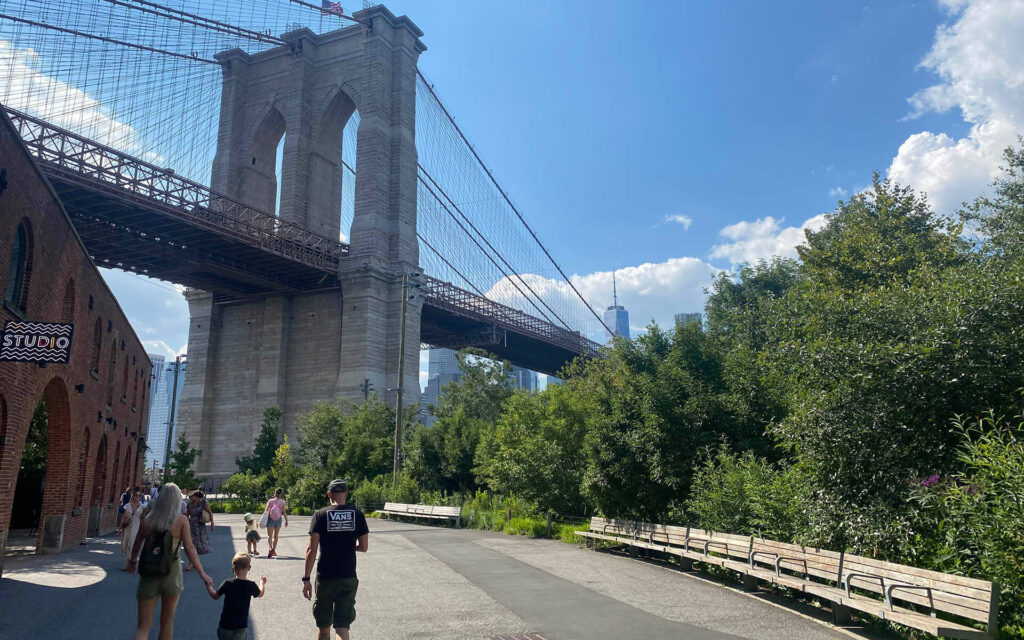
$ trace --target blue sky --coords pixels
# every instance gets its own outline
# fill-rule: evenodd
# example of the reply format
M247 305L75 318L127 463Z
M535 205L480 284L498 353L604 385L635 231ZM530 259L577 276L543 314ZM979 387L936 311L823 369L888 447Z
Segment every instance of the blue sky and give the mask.
M721 3L435 2L419 0L387 2L393 13L409 15L425 32L421 68L490 167L560 262L596 306L610 305L610 269L618 269L619 295L637 329L653 318L665 324L674 312L700 310L713 272L773 254L792 254L805 226L813 226L843 198L868 184L875 169L927 191L936 208L944 211L981 192L996 172L1000 151L1024 130L1024 1L981 1ZM105 272L141 337L162 352L179 350L187 340L187 307L167 283L153 284L126 274Z

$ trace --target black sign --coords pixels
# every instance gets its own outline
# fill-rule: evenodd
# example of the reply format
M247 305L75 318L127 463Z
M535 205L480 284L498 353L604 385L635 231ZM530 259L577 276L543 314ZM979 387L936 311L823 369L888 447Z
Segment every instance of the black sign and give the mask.
M8 321L0 338L0 361L39 362L65 364L69 361L74 324Z

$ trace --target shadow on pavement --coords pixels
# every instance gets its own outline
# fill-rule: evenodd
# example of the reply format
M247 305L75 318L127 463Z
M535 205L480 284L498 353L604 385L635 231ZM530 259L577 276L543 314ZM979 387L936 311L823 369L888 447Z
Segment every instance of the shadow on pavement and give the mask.
M21 640L46 640L65 633L88 638L131 638L137 624L137 601L135 596L139 578L121 570L125 564L118 537L108 535L53 555L37 555L7 559L0 583L0 630L15 630L9 637ZM184 588L176 612L174 637L178 640L208 639L215 636L222 603L211 599L195 571L184 573ZM238 547L244 550L244 541L233 541L229 527L219 527L210 534L211 552L200 556L204 568L213 579L215 587L231 576L231 559ZM157 628L150 631L150 638L156 638Z

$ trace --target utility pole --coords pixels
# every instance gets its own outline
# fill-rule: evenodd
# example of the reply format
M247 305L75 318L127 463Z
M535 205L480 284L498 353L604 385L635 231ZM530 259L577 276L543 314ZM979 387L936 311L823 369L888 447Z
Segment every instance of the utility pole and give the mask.
M369 392L373 390L373 386L369 379L370 378L365 378L363 383L360 387L363 393L364 397L364 401L368 399Z
M404 272L402 280L402 310L400 327L399 346L398 383L396 390L396 412L393 475L393 482L397 483L398 475L401 469L401 442L404 374L406 318L409 295L409 274Z
M175 416L177 389L180 368L183 357L180 355L176 357L174 365L174 375L172 391L172 397L167 429L165 455L164 456L164 479L166 480L172 441L173 429L175 421Z

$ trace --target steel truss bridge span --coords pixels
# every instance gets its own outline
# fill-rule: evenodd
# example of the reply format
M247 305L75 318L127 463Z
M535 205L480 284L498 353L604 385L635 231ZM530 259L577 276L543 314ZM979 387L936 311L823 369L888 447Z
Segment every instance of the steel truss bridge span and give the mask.
M348 255L349 245L316 233L182 177L166 169L88 139L14 109L5 109L26 145L60 197L88 251L98 264L209 291L223 298L244 298L279 293L295 294L339 287L338 271L341 260ZM525 367L553 375L576 355L597 356L601 346L582 335L428 275L417 278L424 298L421 326L421 342L451 348L478 346Z

